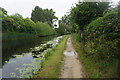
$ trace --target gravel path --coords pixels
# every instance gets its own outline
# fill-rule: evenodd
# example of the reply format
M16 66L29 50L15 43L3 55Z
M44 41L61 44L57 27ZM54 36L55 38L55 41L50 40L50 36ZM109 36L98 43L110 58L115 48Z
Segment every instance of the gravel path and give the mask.
M64 60L64 64L61 71L61 75L60 78L86 78L85 72L83 68L81 63L78 58L78 55L72 45L71 41L71 37L69 36L67 43L66 50L64 52L65 57Z

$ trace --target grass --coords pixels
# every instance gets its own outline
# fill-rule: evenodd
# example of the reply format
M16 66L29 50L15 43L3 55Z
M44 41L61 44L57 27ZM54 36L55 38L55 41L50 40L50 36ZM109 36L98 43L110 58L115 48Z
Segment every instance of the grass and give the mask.
M47 58L48 59L44 61L42 65L42 69L41 67L40 71L38 71L36 75L33 76L33 78L58 78L60 74L61 70L60 72L62 65L63 59L64 57L63 52L66 48L66 43L68 36L67 36L62 40L61 40L59 44L55 47L53 53Z
M86 54L91 50L88 49L90 48L83 46L85 45L81 45L83 44L77 41L78 36L74 34L72 36L72 44L75 44L72 46L74 46L76 50L79 55L81 62L82 60L83 66L85 69L87 73L89 78L117 78L118 77L117 73L117 69L118 69L116 65L117 65L117 61L113 60L111 62L107 62L107 65L103 65L103 61L102 60L98 60L95 56L95 53L94 55L90 55ZM87 53L86 52L87 50Z

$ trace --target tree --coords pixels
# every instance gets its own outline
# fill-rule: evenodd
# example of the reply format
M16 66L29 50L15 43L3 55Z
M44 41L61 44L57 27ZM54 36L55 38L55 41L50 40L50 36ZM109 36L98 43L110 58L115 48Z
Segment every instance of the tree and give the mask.
M49 9L44 9L45 15L44 13L45 21L44 22L48 23L51 27L53 23L53 19L58 19L55 15L55 13L52 9L48 10Z
M17 16L21 18L23 18L22 15L18 14L20 13L15 13L15 16Z
M78 5L77 3L75 8L74 6L71 10L70 17L70 19L72 23L76 23L79 27L79 29L81 33L81 39L82 37L83 29L93 20L94 20L98 17L99 17L103 16L103 12L107 10L109 6L109 2L79 2Z
M64 23L60 23L62 24L59 24L59 28L56 28L56 30L59 36L60 35L64 35L68 33L70 33L70 27Z
M34 9L33 11L32 9L31 20L35 21L33 22L41 21L43 22L44 19L43 18L44 13L43 12L42 8L41 8L38 6L37 5Z
M13 19L9 17L7 17L3 19L2 22L2 31L5 32L10 32L8 31L13 32L16 27L16 24L15 24Z
M33 20L35 22L40 21L44 23L46 23L50 25L51 27L53 23L53 19L57 19L56 15L55 17L55 13L52 9L48 10L50 9L44 9L44 10L38 6L37 5L34 9L33 11L32 9L31 20Z
M24 28L23 26L24 30L26 30L27 33L35 33L35 23L31 20L27 18L25 18L24 21Z
M71 26L70 19L69 20L70 16L71 15L64 15L59 22L60 23L65 23L67 25Z
M120 19L120 0L117 6L118 12L118 16Z
M7 12L4 8L0 7L0 11L2 11L6 16L7 14Z
M33 21L27 18L25 20L23 17L22 18L20 14L14 14L16 15L6 16L7 17L3 18L2 23L2 31L5 32L18 32L31 33L35 33L35 27L34 29L35 23Z
M78 33L79 27L77 24L72 24L71 31L73 33Z

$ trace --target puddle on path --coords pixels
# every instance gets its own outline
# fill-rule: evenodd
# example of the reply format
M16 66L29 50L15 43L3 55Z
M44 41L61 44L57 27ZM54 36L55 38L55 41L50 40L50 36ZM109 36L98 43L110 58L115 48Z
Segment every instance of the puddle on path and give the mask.
M74 54L75 56L74 51L65 51L64 54L66 56L74 56Z

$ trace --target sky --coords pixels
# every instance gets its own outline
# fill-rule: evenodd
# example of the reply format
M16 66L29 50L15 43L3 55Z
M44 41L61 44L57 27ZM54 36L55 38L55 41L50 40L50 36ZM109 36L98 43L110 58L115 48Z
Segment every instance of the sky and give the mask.
M0 7L5 8L3 9L7 10L9 16L10 15L17 13L21 14L24 18L28 17L29 19L31 16L32 11L36 5L37 6L38 6L44 9L48 8L49 9L54 9L52 10L56 12L55 16L56 15L59 19L63 16L65 16L63 15L67 13L65 12L69 12L71 8L72 5L75 5L75 3L78 3L78 0L0 0ZM118 1L120 1L120 0L111 0L114 2L115 5Z

